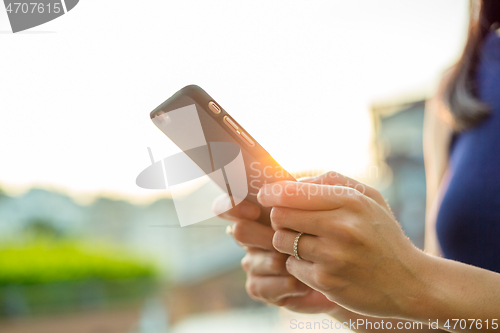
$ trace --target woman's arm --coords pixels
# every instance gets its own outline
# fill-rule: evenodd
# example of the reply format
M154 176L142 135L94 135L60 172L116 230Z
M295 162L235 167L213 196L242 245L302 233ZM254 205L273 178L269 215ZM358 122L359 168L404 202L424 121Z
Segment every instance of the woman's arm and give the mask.
M370 316L398 318L414 321L426 322L438 320L439 327L453 332L478 330L479 326L469 320L489 321L489 327L481 325L481 329L495 330L493 322L500 318L500 274L460 263L428 255L417 249L404 235L392 215L376 196L369 197L360 193L366 189L305 183L279 182L262 187L258 197L261 204L272 207L271 220L275 231L273 245L280 252L290 255L286 263L287 271L309 287L322 293L330 300L352 311ZM302 260L293 258L293 242L298 232L305 232L299 241L298 252ZM453 326L453 319L468 321L467 327Z
M334 308L329 314L341 322L345 322L361 320L356 327L356 332L373 332L381 330L371 329L377 321L379 326L388 329L389 325L391 330L398 328L418 332L436 332L444 330L452 332L493 331L500 331L500 274L465 264L428 255L429 260L424 264L422 271L433 287L423 293L416 303L411 302L410 307L415 311L412 315L413 322L391 318L378 318L365 316L354 313L341 307ZM428 323L432 324L434 328L430 328ZM368 327L366 322L372 322ZM383 325L379 324L383 319Z
M424 254L424 258L421 262L421 277L427 282L429 287L412 307L416 310L412 315L415 320L425 320L430 319L434 321L438 320L440 327L453 332L466 332L484 330L500 331L500 274L477 267L446 259Z
M310 313L326 313L356 332L379 332L390 325L391 330L412 330L424 333L432 331L426 325L397 319L364 316L350 311L329 300L322 294L303 284L287 272L286 267L287 255L277 252L272 245L274 230L269 226L265 226L255 221L260 213L258 206L246 201L231 209L231 202L228 196L221 196L214 204L214 210L222 217L234 222L233 226L228 226L228 232L248 252L242 261L242 266L247 274L246 288L250 296L263 302L287 308L295 312ZM320 177L315 180L320 183L335 185L355 186L359 183L339 175L338 177L324 179ZM379 194L374 189L367 194ZM433 333L441 330L432 329ZM356 325L355 329L352 325L353 321Z
M348 327L348 324L353 324L350 328L356 332L369 333L374 333L384 331L398 331L413 332L428 333L432 332L436 333L444 331L433 326L435 328L430 328L427 321L423 323L416 321L410 321L401 319L372 317L359 314L345 309L339 306L338 306L327 314L342 323L347 323L344 327Z

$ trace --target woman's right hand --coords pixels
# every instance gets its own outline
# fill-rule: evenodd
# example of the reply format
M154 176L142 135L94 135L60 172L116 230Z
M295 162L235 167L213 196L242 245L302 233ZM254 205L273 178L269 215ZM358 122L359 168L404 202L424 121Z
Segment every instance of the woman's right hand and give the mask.
M274 248L272 242L274 231L271 227L255 221L260 216L260 210L258 206L248 201L243 202L237 206L226 211L231 205L230 198L226 195L218 198L214 203L214 211L221 217L233 221L233 225L228 226L228 232L247 252L241 263L243 268L247 274L246 289L251 297L266 303L284 307L296 312L307 313L329 313L338 306L329 300L321 293L312 289L298 280L286 271L286 262L288 255L277 252Z

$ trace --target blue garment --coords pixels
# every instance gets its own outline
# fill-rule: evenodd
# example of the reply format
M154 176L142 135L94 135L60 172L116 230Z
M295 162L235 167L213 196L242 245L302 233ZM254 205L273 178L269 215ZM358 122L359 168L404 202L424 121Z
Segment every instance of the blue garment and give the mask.
M440 207L436 223L437 233L444 257L487 269L493 271L500 272L500 38L492 31L484 41L477 72L477 85L478 97L490 107L491 115L482 123L476 127L459 134L454 141L450 153L449 170L451 177Z

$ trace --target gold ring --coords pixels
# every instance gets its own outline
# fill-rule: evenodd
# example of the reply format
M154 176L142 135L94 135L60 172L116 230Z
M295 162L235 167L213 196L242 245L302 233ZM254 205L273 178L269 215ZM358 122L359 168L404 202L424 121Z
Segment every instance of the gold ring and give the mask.
M303 233L301 232L299 232L297 236L295 238L293 246L293 253L294 257L298 260L302 260L301 259L298 253L298 244L299 240Z

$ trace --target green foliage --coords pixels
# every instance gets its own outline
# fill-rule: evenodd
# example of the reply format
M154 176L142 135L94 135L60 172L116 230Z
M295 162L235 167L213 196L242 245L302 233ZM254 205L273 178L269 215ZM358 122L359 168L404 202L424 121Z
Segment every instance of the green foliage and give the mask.
M23 231L24 237L28 239L51 238L62 237L62 232L55 227L50 221L44 219L36 218L30 221L25 227Z
M49 239L39 240L25 244L12 244L0 247L0 286L13 285L31 285L64 282L93 281L107 281L142 278L152 278L157 274L154 266L139 259L122 250L108 245L86 243L73 241Z

